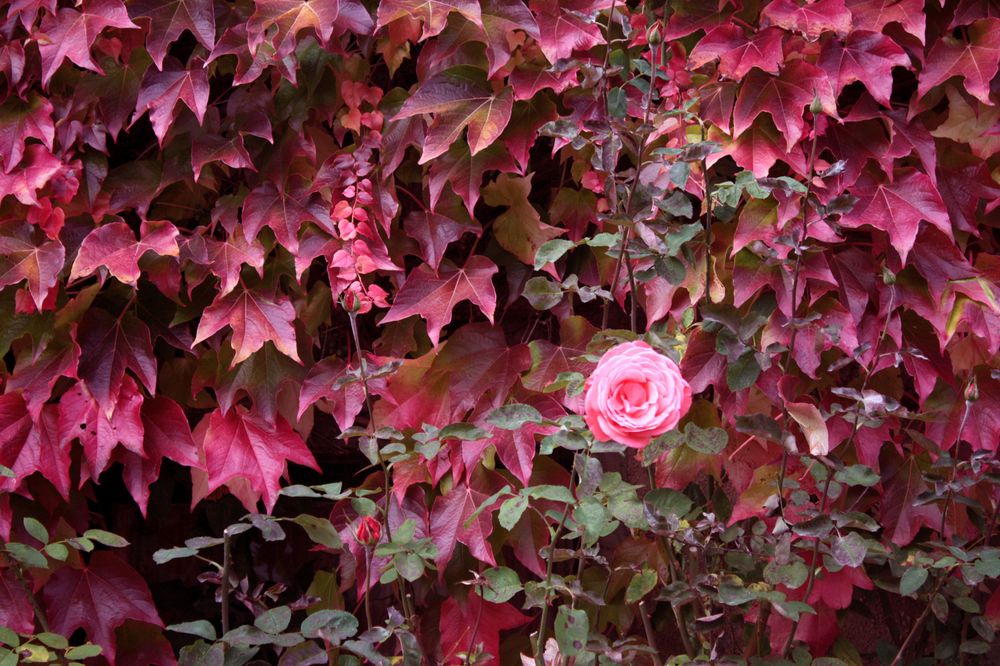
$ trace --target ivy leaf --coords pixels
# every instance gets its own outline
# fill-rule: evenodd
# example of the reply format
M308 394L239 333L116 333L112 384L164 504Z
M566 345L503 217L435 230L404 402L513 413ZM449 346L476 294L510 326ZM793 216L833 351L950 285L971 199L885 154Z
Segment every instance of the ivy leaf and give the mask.
M787 30L801 33L809 40L817 40L825 31L833 32L839 36L846 36L852 29L852 15L845 5L844 0L817 0L801 6L796 0L774 0L765 7L761 14L763 25L774 25Z
M487 78L492 78L494 74L508 63L512 55L511 45L514 41L516 31L520 31L536 40L540 38L539 28L532 13L521 0L484 0L480 3L482 28L486 38L488 66Z
M785 138L787 152L791 152L805 132L803 109L811 104L814 98L819 99L823 112L832 117L837 117L836 102L828 77L824 71L802 60L796 60L786 64L778 76L772 76L756 68L746 77L742 85L733 111L734 135L738 136L750 128L761 113L769 113L777 129Z
M481 70L464 65L450 68L431 77L406 101L395 116L393 120L402 120L417 115L433 113L435 116L427 131L419 164L424 164L446 152L459 137L464 129L468 127L467 137L471 155L475 155L494 143L508 125L513 107L513 90L505 87L499 94L494 94L482 74Z
M401 18L417 18L424 24L420 40L423 41L444 31L449 15L456 11L477 26L482 27L480 3L475 0L384 0L378 4L376 29L380 29Z
M46 15L41 24L41 34L36 35L42 63L42 85L47 87L52 77L66 58L80 67L102 74L103 70L92 60L90 47L105 28L139 28L129 18L127 11L121 0L91 0L81 4L82 11L63 7L55 15Z
M442 603L439 623L440 641L444 658L442 663L457 663L459 653L470 653L477 644L481 643L483 652L492 656L498 664L500 660L500 633L504 631L522 626L530 621L530 617L521 613L511 603L495 604L485 600L479 594L469 594L463 604L454 597L449 597ZM478 627L478 631L472 632L469 627Z
M458 221L445 215L428 211L413 211L404 220L404 228L408 236L417 241L421 251L421 255L430 267L437 270L448 247L452 243L461 239L466 233L481 234L481 228L470 222Z
M168 131L180 112L176 105L181 103L194 113L199 123L203 123L209 100L209 84L206 70L200 62L194 61L185 69L169 62L165 70L150 69L146 71L138 96L133 122L149 110L149 118L161 146Z
M146 34L146 47L158 69L162 69L169 45L176 41L186 29L202 45L210 52L215 46L215 15L214 6L211 0L136 0L129 4L129 14L132 19L147 19L150 27Z
M237 285L243 265L248 265L257 270L258 275L262 277L265 255L264 248L258 240L249 241L245 238L242 224L223 241L216 240L201 233L189 237L184 244L184 258L205 266L220 279L219 295L223 296L231 292Z
M46 606L48 619L53 631L67 637L81 627L87 632L88 639L102 648L102 654L113 662L116 654L115 630L129 619L160 627L164 626L152 601L148 586L139 574L119 558L107 551L94 552L88 563L80 568L68 566L58 569L42 590L42 597Z
M36 307L41 310L50 290L54 288L64 264L65 256L65 247L57 240L46 240L37 245L31 239L26 225L6 223L0 225L0 287L17 284L26 280L28 290Z
M0 478L0 488L13 491L23 479L37 471L50 481L59 493L66 499L70 494L70 459L69 442L62 439L59 432L59 407L55 405L45 405L40 408L38 416L33 422L26 402L18 392L0 395L0 464L14 472L14 479L6 477Z
M106 415L110 416L121 393L126 369L131 369L151 394L156 391L157 366L148 328L145 324L130 314L115 318L103 309L93 308L86 312L76 331L76 341L81 350L77 373Z
M741 80L755 67L772 74L778 74L784 61L784 55L782 45L783 32L776 28L769 28L755 32L748 36L742 28L733 24L724 24L709 31L703 38L699 40L689 55L689 63L693 68L697 68L715 59L719 60L718 72L724 76L737 81Z
M336 229L329 215L329 206L323 204L320 196L309 192L303 187L296 185L280 188L272 181L265 181L251 192L244 202L242 212L242 232L247 240L254 241L263 225L271 228L278 242L294 255L299 251L299 233L303 224L312 223L332 233Z
M23 157L26 140L30 138L38 139L51 151L55 135L55 127L52 119L53 107L50 101L33 91L29 95L27 100L11 95L0 106L0 153L4 158L2 166L4 172L9 172Z
M343 359L331 356L312 367L302 383L299 399L299 419L309 406L320 400L325 401L339 428L344 431L352 427L365 402L364 384L359 381L342 382L348 377L349 368Z
M336 0L259 0L254 3L255 11L247 23L248 43L250 51L256 51L271 28L275 28L269 42L278 58L284 58L293 52L296 46L298 34L302 29L312 28L322 43L328 42L338 24L341 3Z
M578 0L574 2L561 2L557 0L536 0L530 4L534 11L539 30L539 45L548 61L553 64L564 58L569 58L576 50L585 50L604 42L599 23L587 17L593 4L587 0Z
M499 504L498 500L481 510L473 520L469 520L482 504L506 485L501 477L478 466L466 483L456 483L448 493L437 498L434 502L430 515L430 535L438 551L436 562L439 570L443 572L454 551L456 543L460 542L468 546L471 554L479 560L496 567L492 547L486 542L493 530L493 514Z
M885 231L904 265L917 237L921 220L927 220L951 239L951 225L947 210L932 182L926 175L913 169L908 169L896 174L892 182L881 182L865 173L852 190L859 200L852 210L841 218L840 224L851 229L866 225Z
M236 352L232 364L240 363L264 346L265 341L271 341L277 349L297 362L301 363L296 348L296 340L294 327L295 311L286 295L268 296L242 288L216 299L203 313L192 348L226 326L231 327L233 333L230 343Z
M825 44L817 63L820 68L827 72L833 84L834 93L838 96L849 83L861 81L875 100L887 107L891 106L890 96L892 91L892 68L896 66L906 67L910 61L904 50L891 39L878 33L855 31L850 34L845 41L831 40Z
M18 582L8 566L0 575L0 626L21 634L30 634L34 632L35 626L34 612L24 587ZM6 644L11 645L9 641L5 639Z
M887 535L893 543L899 546L905 546L912 542L921 526L926 526L936 529L940 526L941 516L940 508L932 504L917 504L918 498L927 488L915 456L908 456L902 461L898 470L887 474L888 482L882 497L880 517Z
M532 174L522 177L502 174L482 190L484 200L488 205L496 207L507 207L506 211L498 216L494 222L495 235L498 243L527 265L533 265L539 249L542 245L556 237L564 234L565 230L543 223L538 213L528 199L531 189Z
M818 408L810 403L786 402L785 404L789 414L799 425L806 439L810 454L816 456L826 456L829 452L829 434L827 426Z
M852 14L855 29L876 32L882 32L885 27L893 22L900 25L904 31L912 35L923 45L925 40L926 16L924 12L924 5L922 0L846 0L846 4Z
M437 275L426 263L419 266L409 274L396 296L389 311L382 320L382 324L398 321L413 315L419 315L427 321L428 336L435 346L439 341L441 329L452 320L452 309L461 301L468 300L477 306L492 324L496 301L496 294L491 279L498 269L495 264L484 256L474 255L461 269L448 262L443 262Z
M930 89L957 75L964 78L965 90L985 104L990 105L990 83L1000 67L1000 18L990 18L974 22L968 29L969 41L964 42L947 35L941 38L931 49L924 62L924 67L919 76L917 95L923 98Z
M143 221L140 230L140 240L137 241L130 227L123 222L114 222L102 225L90 232L84 239L70 273L71 280L92 274L99 267L104 265L115 278L124 283L135 287L141 272L137 262L148 252L153 252L161 256L179 256L177 240L180 231L169 221Z
M279 415L273 425L240 405L236 405L226 413L216 410L202 420L195 429L194 438L204 453L207 473L194 471L197 501L223 485L228 485L249 511L256 511L256 501L262 498L269 513L272 509L280 491L279 479L286 472L286 462L294 462L318 470L316 462L300 436Z
M120 443L127 451L143 456L144 427L139 413L144 399L132 377L126 376L117 395L112 397L110 411L106 411L90 394L83 384L77 384L62 396L59 405L60 413L58 429L60 441L63 445L75 438L79 439L89 471L95 478L103 472L109 464L113 450Z

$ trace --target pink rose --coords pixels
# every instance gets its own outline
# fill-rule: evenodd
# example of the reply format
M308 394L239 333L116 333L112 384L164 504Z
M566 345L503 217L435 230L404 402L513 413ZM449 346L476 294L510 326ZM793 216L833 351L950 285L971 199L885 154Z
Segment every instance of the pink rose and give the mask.
M585 421L599 441L615 441L633 448L644 448L654 438L676 427L681 417L689 410L692 400L691 388L674 362L642 341L620 344L605 354L587 381L585 400Z

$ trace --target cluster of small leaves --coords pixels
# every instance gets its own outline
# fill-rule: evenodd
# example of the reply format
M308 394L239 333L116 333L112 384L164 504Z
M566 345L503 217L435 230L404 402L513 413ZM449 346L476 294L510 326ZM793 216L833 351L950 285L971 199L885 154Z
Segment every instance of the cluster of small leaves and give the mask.
M1000 625L997 536L1000 430L1000 12L993 0L669 0L665 3L575 0L0 0L0 538L0 660L112 663L390 663L561 662L785 659L853 663L986 654ZM682 424L635 457L618 444L594 441L581 416L586 378L607 347L640 337L679 362L697 398ZM913 616L873 638L839 633L854 599L881 599ZM176 582L197 580L190 604L177 602ZM381 525L371 544L356 529L366 516Z

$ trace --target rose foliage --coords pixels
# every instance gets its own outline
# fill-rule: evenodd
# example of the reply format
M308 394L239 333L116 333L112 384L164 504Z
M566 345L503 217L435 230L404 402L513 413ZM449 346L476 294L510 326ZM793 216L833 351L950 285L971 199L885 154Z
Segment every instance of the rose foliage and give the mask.
M1000 622L1000 466L1000 8L994 0L669 0L655 3L591 0L0 0L0 663L181 664L736 663L986 663ZM596 365L608 350L639 341L649 358ZM587 380L606 391L585 401Z

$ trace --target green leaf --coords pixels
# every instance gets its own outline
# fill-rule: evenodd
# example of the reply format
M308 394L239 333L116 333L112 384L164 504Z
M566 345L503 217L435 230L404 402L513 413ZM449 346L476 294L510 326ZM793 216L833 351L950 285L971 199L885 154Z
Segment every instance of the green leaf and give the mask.
M834 560L842 566L856 567L860 567L863 563L867 553L867 547L864 538L855 532L850 532L845 535L835 537L832 544L831 551Z
M728 386L731 391L736 392L749 388L754 385L760 375L761 369L757 361L755 354L751 349L739 357L736 361L732 362L727 366L726 377Z
M58 561L64 561L68 558L69 552L68 548L64 544L56 542L57 543L51 543L45 546L43 550L50 557Z
M508 531L514 528L528 506L528 499L522 495L518 495L503 502L499 510L498 518L501 526Z
M682 283L686 276L686 267L681 261L674 257L664 256L658 256L654 261L654 269L657 275L665 279L673 285L678 285Z
M16 560L27 567L45 569L48 565L48 561L44 555L38 550L25 544L17 542L6 543L6 551Z
M574 610L564 605L559 607L555 622L555 637L560 649L560 653L564 656L575 656L579 654L585 649L589 635L589 621L586 612L579 609Z
M541 276L530 278L525 284L523 295L535 310L547 310L559 304L563 298L563 291L560 285L545 277Z
M633 576L627 588L625 597L626 603L632 604L637 602L647 595L655 587L659 577L654 569L645 568L641 571Z
M544 242L539 248L535 256L534 263L534 268L538 270L542 269L545 265L556 261L576 245L574 242L564 239L555 239Z
M482 502L470 516L466 520L463 525L463 529L468 529L474 520L485 510L490 507L502 496L510 493L512 488L508 485L506 485Z
M471 424L465 423L455 423L447 426L441 430L438 436L441 440L450 439L455 439L465 441L477 441L490 438L491 434L487 431Z
M585 544L590 545L613 530L617 524L611 524L609 511L595 497L585 497L574 510L573 515L574 519L582 529Z
M476 587L483 598L493 603L504 603L523 589L518 574L512 569L505 567L496 567L484 571L483 575L488 582L487 586Z
M488 422L504 430L518 430L528 423L538 424L543 422L544 419L537 409L529 405L523 404L507 404L493 411L487 419Z
M533 499L541 499L559 502L567 504L576 504L576 498L567 486L555 485L544 485L530 486L521 491Z
M128 546L129 542L119 535L106 531L98 529L89 529L84 532L83 537L109 547L118 548Z
M837 482L851 486L856 486L871 487L877 484L881 480L879 474L866 465L856 464L837 471L834 477Z
M692 500L682 493L673 489L658 488L647 493L642 501L646 506L655 511L655 515L662 516L676 516L680 518L689 513L693 507Z
M69 648L65 653L65 658L73 660L81 660L95 657L100 655L103 652L101 646L94 644L88 643L83 645Z
M215 641L217 637L216 631L213 625L207 620L197 620L195 621L185 622L168 625L166 629L174 632L197 636L210 641Z
M608 90L607 95L607 99L608 113L613 117L619 119L624 119L627 113L627 95L623 87L615 87Z
M321 637L333 642L338 642L353 636L357 633L359 626L358 619L348 612L340 610L321 610L312 614L302 622L301 629L302 634L309 638L317 638Z
M268 610L256 617L253 625L262 631L272 635L281 633L287 628L290 622L292 613L288 606L280 606Z
M718 597L721 604L732 606L738 606L758 598L758 593L744 586L739 580L734 577L729 577L718 586Z
M307 514L301 514L292 519L293 522L302 527L312 541L318 544L334 550L339 550L343 548L343 544L336 530L329 519Z
M899 583L900 594L906 596L911 596L921 588L927 580L929 573L927 569L920 567L913 567L906 570L902 576Z
M43 544L47 544L49 540L49 535L48 531L42 523L36 519L31 517L26 517L23 521L24 526L28 534Z
M67 639L62 635L50 632L42 632L36 635L37 640L38 640L48 647L58 650L63 650L67 648L69 644Z
M802 560L797 560L786 564L779 564L773 561L765 567L764 574L765 580L773 585L783 585L791 589L796 589L802 586L808 578L809 572L808 566Z
M801 536L820 538L825 537L833 528L833 524L829 516L821 514L813 518L796 524L792 526L793 532Z
M6 627L0 625L0 643L12 647L16 647L20 645L20 638L17 633Z
M154 552L153 557L154 562L158 564L163 564L174 559L190 557L198 554L197 550L193 548L183 547L174 547L176 548L161 549Z
M728 442L728 435L725 430L715 427L704 429L690 422L684 429L685 443L688 447L703 454L714 455L721 453L725 448Z

